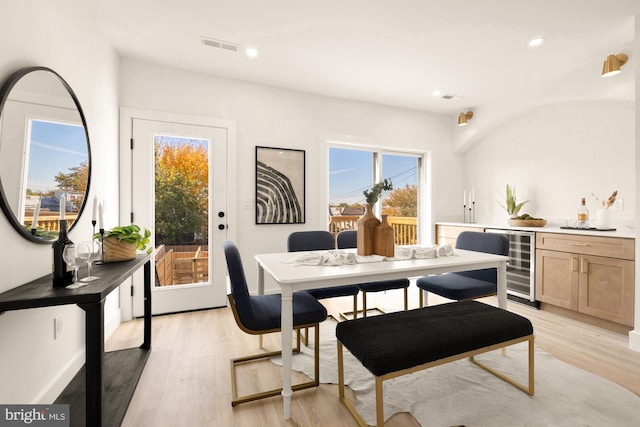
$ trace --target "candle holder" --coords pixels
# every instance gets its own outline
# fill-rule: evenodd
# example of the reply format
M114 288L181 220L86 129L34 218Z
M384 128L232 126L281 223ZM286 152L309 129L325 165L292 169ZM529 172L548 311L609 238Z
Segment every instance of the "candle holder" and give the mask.
M100 265L105 264L104 257L104 237L105 231L102 227L99 230L100 237L101 251L101 259L94 262L98 265ZM96 221L91 221L94 222Z
M94 218L91 222L92 226L92 237L95 233L95 229L97 222Z
M469 205L464 204L463 207L463 223L475 223L475 201L474 201Z

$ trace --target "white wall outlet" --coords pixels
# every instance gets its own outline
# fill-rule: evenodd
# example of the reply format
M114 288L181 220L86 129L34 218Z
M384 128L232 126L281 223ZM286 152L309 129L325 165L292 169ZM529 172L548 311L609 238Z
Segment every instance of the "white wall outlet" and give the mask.
M58 339L61 336L63 328L62 321L62 315L60 315L54 318L54 340Z
M624 206L623 201L622 199L616 199L614 203L611 208L614 210L622 211L624 210Z

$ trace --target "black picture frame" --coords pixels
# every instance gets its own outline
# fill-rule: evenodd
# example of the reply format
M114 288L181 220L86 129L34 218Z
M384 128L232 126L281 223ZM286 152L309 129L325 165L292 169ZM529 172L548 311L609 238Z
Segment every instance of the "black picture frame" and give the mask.
M255 224L305 224L305 150L256 146L255 153Z

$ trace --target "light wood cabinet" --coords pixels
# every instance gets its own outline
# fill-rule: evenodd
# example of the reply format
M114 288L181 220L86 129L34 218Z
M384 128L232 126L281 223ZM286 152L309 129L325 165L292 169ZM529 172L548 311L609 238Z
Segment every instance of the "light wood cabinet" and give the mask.
M548 233L537 233L536 256L536 299L543 302L624 325L633 326L634 292L634 239Z
M464 231L469 231L484 232L484 228L480 227L466 226L444 225L436 224L436 244L443 244L447 243L455 247L456 241L459 234Z

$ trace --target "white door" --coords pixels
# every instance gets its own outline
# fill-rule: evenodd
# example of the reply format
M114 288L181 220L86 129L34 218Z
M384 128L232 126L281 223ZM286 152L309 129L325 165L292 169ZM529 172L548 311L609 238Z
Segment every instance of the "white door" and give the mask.
M227 239L227 168L228 128L208 126L145 119L133 118L132 123L132 222L151 230L156 270L152 295L152 313L157 314L226 306L226 265L221 243ZM133 296L133 316L142 316L143 296L141 284L134 281Z

